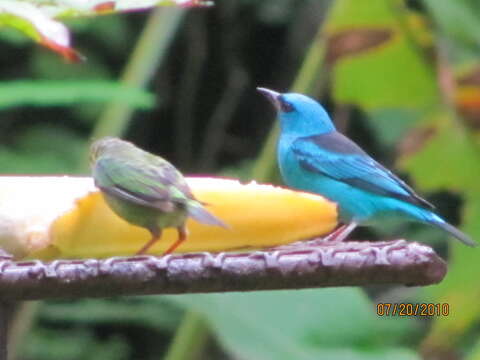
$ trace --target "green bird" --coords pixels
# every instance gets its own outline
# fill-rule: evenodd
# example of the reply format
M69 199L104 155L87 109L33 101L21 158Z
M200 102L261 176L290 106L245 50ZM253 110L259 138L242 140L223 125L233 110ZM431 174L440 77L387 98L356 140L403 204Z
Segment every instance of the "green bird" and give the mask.
M198 221L205 224L226 227L224 223L206 210L201 202L195 199L183 176L174 166L164 159L142 150L131 143L117 138L105 137L93 143L90 150L90 157L93 176L95 184L101 191L106 202L115 213L129 223L145 228L150 231L152 238L136 254L143 254L156 242L161 238L162 229L170 227L177 227L178 239L164 254L172 253L181 243L187 239L188 234L185 224L189 216Z

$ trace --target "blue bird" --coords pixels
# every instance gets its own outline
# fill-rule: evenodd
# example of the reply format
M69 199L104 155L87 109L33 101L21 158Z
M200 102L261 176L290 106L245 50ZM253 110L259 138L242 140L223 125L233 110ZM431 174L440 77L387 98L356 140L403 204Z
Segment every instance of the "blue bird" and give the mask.
M273 103L279 115L281 131L277 149L277 156L282 177L288 186L304 191L320 194L337 203L339 207L339 218L344 225L335 231L329 239L342 242L358 225L374 225L380 223L387 217L395 217L427 224L442 229L468 246L477 246L476 242L433 212L434 206L419 196L404 182L372 158L350 139L337 131L328 114L322 106L314 100L302 94L292 93L283 94L264 88L256 88Z

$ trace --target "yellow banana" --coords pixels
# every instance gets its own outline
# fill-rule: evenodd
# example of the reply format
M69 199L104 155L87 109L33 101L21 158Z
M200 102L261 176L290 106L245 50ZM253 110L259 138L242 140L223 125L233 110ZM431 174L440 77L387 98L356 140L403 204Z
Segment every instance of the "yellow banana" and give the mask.
M5 212L14 208L19 212L23 205L17 203L10 207L0 205L0 246L14 253L17 258L25 257L46 260L66 258L100 258L124 255L132 255L151 238L147 230L129 224L113 213L105 203L101 195L94 187L91 178L53 177L2 177L0 181L0 203L18 200L20 194L23 200L24 218L18 217L14 219ZM252 183L242 184L236 180L220 178L191 178L187 181L197 199L205 203L209 211L229 225L228 229L204 225L189 219L187 226L189 233L188 239L180 245L176 252L210 251L215 252L265 248L320 236L332 231L338 223L336 205L320 196L268 185ZM174 229L167 229L159 242L150 249L149 253L160 255L175 241L177 236ZM10 186L3 186L3 180L9 178ZM7 230L1 226L7 223L14 226ZM37 198L27 195L38 194Z

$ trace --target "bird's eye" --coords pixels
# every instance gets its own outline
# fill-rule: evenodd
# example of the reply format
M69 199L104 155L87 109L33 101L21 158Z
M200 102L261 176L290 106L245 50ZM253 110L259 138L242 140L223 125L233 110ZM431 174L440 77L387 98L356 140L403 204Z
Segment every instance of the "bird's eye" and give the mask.
M286 101L283 99L281 99L280 102L280 107L282 112L291 112L295 110L294 106L290 103Z

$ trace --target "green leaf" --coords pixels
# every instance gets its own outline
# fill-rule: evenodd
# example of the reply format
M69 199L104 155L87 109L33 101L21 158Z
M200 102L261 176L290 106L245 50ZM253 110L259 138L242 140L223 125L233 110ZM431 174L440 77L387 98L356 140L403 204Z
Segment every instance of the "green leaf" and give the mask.
M42 304L41 320L59 324L72 323L80 325L119 325L127 323L131 326L148 327L159 330L166 331L173 330L178 325L182 311L179 307L172 303L161 298L149 296L150 297L128 297L108 299L83 299L72 301L49 301Z
M460 192L470 192L477 187L480 175L478 146L473 142L473 138L467 133L458 120L454 120L453 115L446 108L441 112L431 114L430 118L423 122L423 127L429 128L433 135L423 143L414 146L421 147L419 151L403 156L400 160L400 165L414 177L416 185L424 190L431 191L442 189L448 189Z
M457 243L452 245L449 266L449 271L441 284L424 289L422 295L425 302L447 304L450 310L449 315L436 317L430 332L424 341L423 348L432 353L455 350L471 341L473 336L477 338L477 335L469 336L469 331L473 329L480 319L480 285L478 281L478 274L480 270L480 252ZM464 211L464 224L461 228L476 240L480 239L480 225L478 221L480 217L480 194L475 197L469 196L469 200Z
M394 146L398 140L404 137L411 128L419 119L419 112L413 109L399 108L381 108L372 110L368 113L370 114L369 123L373 125L375 129L378 133L378 137L384 145Z
M94 360L98 359L107 360L125 360L129 359L130 351L128 344L120 337L111 337L99 342L93 332L87 329L72 328L72 329L57 331L48 329L39 329L30 334L24 346L20 347L21 358L25 359L48 360L54 359L71 360Z
M13 27L20 31L37 42L56 51L62 55L67 59L73 61L77 61L81 59L76 52L70 48L70 36L67 28L61 23L55 20L37 6L30 3L11 0L3 0L0 4L0 27Z
M18 136L15 148L0 147L0 164L4 173L21 173L34 174L57 173L76 173L76 162L86 146L86 141L75 134L71 131L61 127L49 125L40 125L42 126L31 127L26 131Z
M154 95L142 89L111 81L84 80L64 81L39 81L23 80L25 81L4 82L0 84L0 109L10 108L9 107L30 105L41 106L63 106L89 102L100 103L114 101L120 101L133 107L145 109L151 108L154 104Z
M148 9L157 6L176 6L189 7L210 5L211 3L200 0L138 0L134 1L128 0L72 0L68 1L56 0L1 0L0 5L0 27L11 27L20 31L37 42L57 52L69 61L76 62L81 60L82 56L70 47L70 35L67 27L55 19L60 17L83 16L90 16L102 14Z
M465 357L465 360L476 360L480 358L480 340L477 340L474 347L468 356Z
M325 27L327 37L327 59L333 68L333 95L336 101L342 103L355 104L368 111L385 108L425 109L439 101L435 80L435 75L430 64L425 61L422 50L407 31L408 20L410 15L400 2L377 0L369 1L368 6L359 1L339 0L334 2ZM412 29L412 31L419 31L424 29Z
M423 0L429 11L434 21L440 30L440 34L449 40L449 45L453 47L449 52L454 60L462 62L468 60L478 62L478 48L480 44L478 33L480 30L480 23L478 3L467 0L443 1L431 0ZM458 20L461 19L461 27Z
M401 162L402 166L409 170L418 185L427 190L450 189L461 193L466 202L464 206L462 230L478 241L480 237L480 188L478 187L480 155L478 145L448 110L445 110L435 115L424 125L430 127L433 135L417 146L416 152L404 155ZM448 304L451 313L447 316L435 317L432 328L425 340L423 346L428 353L441 353L455 350L468 339L468 332L480 318L480 285L478 281L478 274L480 270L480 250L469 248L452 240L449 262L449 270L444 280L438 285L422 289L421 296L424 302Z
M394 346L413 330L413 322L408 319L379 318L374 313L374 306L359 289L349 288L286 291L213 295L170 296L171 300L192 308L205 315L224 347L240 358L269 360L296 359L296 360L325 358L333 360L342 359L418 359L414 352Z

